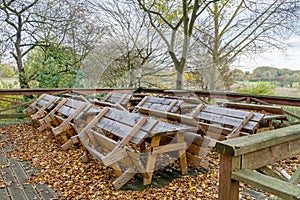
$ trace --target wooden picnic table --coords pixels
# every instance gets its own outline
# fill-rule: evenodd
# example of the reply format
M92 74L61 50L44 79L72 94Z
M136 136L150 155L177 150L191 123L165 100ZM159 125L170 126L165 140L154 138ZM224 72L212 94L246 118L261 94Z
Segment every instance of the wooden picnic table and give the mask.
M83 115L88 119L90 113L92 119L79 134L80 141L92 155L106 165L117 169L118 172L122 170L116 165L119 161L125 163L127 166L127 170L123 172L119 173L119 177L114 182L114 186L118 188L122 187L128 180L132 178L135 173L141 173L143 176L143 181L144 185L150 184L152 180L152 176L156 165L158 155L171 152L177 151L180 163L180 170L182 174L187 174L188 170L186 154L187 145L185 141L183 133L197 131L197 127L186 125L178 125L156 120L137 113L130 113L125 111L107 107L103 109L91 109ZM114 135L112 137L105 134L104 131ZM132 165L135 165L137 169L131 169ZM143 163L141 158L146 159ZM171 144L165 141L172 141ZM109 151L101 152L105 149ZM135 148L131 149L133 144Z

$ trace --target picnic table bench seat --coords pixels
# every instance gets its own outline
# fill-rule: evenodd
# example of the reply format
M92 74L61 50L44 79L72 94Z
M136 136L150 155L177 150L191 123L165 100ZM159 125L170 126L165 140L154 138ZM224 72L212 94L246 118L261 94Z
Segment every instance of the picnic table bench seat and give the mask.
M256 133L259 126L259 122L263 119L264 115L260 113L254 112L249 112L241 110L237 110L218 106L212 105L203 104L199 104L189 115L195 119L201 127L202 134L207 135L218 140L222 140L240 136L252 134Z
M143 109L148 109L166 112L175 113L180 113L180 107L183 103L183 100L165 98L159 97L145 96L135 108L134 112L138 112L138 110Z
M112 107L124 110L128 110L128 104L132 96L132 93L115 92L111 92L107 94L101 101L96 99L92 101L90 101L94 104L105 107Z
M247 111L251 111L258 112L264 114L264 116L260 124L260 126L258 132L260 132L273 129L278 127L282 127L280 125L282 125L286 126L287 123L283 123L288 121L287 115L286 114L282 108L283 107L271 105L267 105L251 104L247 103L229 102L217 102L217 104L223 107L231 108L234 109L238 109ZM280 124L279 124L275 121L280 121Z
M111 167L115 170L118 177L113 183L116 189L121 187L129 181L136 173L140 173L144 178L144 184L150 184L152 179L152 175L155 168L157 155L172 152L178 152L180 161L181 170L183 174L187 173L187 167L185 150L187 149L187 145L182 134L184 132L197 130L198 129L192 126L172 124L143 116L137 113L134 113L107 107L99 110L98 113L82 131L78 135L79 140L91 155L100 161L105 165ZM161 142L163 137L169 137L173 135L173 139L172 143L164 144Z
M41 96L32 103L25 109L24 108L23 113L29 115L32 120L36 120L41 118L45 116L49 110L51 110L56 104L60 99L59 97L48 94L42 94Z
M53 132L54 136L61 136L62 142L67 142L69 138L70 137L75 134L76 134L74 130L74 120L79 117L86 111L90 108L92 104L88 102L85 98L81 97L77 97L75 98L63 98L58 105L51 110L45 117L39 120L40 126L37 130L41 131L45 130L47 128L51 128L52 132Z

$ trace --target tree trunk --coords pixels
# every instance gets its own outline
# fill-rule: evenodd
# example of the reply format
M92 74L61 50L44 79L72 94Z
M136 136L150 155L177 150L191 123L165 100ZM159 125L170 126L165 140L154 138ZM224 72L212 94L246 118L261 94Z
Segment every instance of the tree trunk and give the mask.
M22 54L21 45L21 41L22 23L22 19L20 15L18 17L18 26L16 35L16 39L15 46L16 54L13 54L17 64L17 66L19 73L19 83L21 88L29 88L29 84L26 78L26 75L22 60L23 55Z
M183 74L181 72L177 71L176 82L176 89L181 90L183 87Z

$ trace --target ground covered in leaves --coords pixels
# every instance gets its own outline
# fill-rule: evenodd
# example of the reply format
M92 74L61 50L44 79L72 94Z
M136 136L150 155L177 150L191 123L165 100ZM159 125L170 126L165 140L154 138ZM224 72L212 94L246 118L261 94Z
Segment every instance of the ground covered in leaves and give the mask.
M51 135L50 131L45 131L41 133L33 126L28 124L19 124L0 128L0 135L7 135L10 137L2 137L0 143L0 147L4 148L8 145L16 145L18 149L9 152L8 156L16 158L21 161L28 161L38 172L28 180L28 182L46 184L53 189L58 196L62 199L162 199L218 199L218 173L219 159L217 153L210 153L206 156L210 164L208 173L198 174L192 177L188 176L183 176L168 183L165 187L159 188L148 188L143 191L117 190L112 186L112 182L115 178L112 169L105 167L95 160L85 163L81 162L80 158L84 153L83 148L72 148L67 151L63 151L60 146ZM281 162L277 167L282 167L287 163L293 168L289 168L289 173L295 170L298 162L298 158L294 158L290 161ZM252 199L252 197L245 195L243 199Z
M105 167L95 160L85 163L81 162L80 158L84 153L83 149L79 148L72 148L67 151L63 151L60 146L52 136L51 138L51 133L46 131L40 133L37 129L30 125L26 124L19 124L17 125L0 127L0 134L9 135L1 140L0 147L3 148L9 144L15 145L19 148L10 152L8 156L14 157L21 161L29 161L33 167L37 169L38 173L27 181L31 183L37 183L46 184L50 187L63 199L217 199L218 185L218 172L215 166L218 166L218 158L216 154L212 154L211 169L208 173L200 174L194 177L184 176L171 182L166 186L162 188L150 188L143 191L115 190L111 182L115 179L112 169Z

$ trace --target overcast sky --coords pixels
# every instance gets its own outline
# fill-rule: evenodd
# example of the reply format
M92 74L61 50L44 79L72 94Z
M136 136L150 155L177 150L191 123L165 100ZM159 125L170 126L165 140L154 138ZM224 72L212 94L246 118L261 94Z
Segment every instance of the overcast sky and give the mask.
M291 46L292 47L289 47L285 53L282 52L278 50L275 50L261 54L261 56L255 56L254 58L244 57L244 56L235 63L236 66L242 66L238 68L242 70L243 71L250 71L250 72L257 67L262 66L270 66L280 68L287 68L293 70L300 70L300 37L293 37L295 38L291 38L288 42Z

